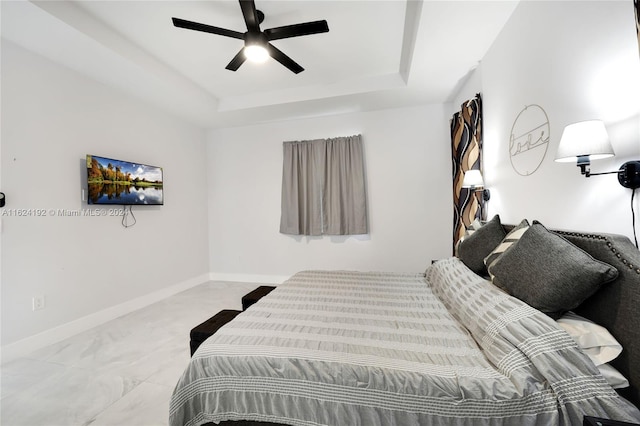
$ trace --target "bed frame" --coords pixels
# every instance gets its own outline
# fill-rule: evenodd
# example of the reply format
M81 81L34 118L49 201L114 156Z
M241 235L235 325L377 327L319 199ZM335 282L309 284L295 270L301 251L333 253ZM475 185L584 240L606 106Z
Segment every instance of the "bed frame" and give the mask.
M616 267L619 273L618 278L614 281L604 286L575 310L576 313L608 329L611 334L621 343L623 350L620 356L611 362L612 366L620 371L630 381L630 387L618 390L620 394L635 405L640 408L640 252L627 237L613 234L586 234L577 232L553 231L587 252L595 258Z
M630 387L618 390L620 394L635 405L640 408L640 252L626 236L612 234L589 234L578 232L551 230L555 233L562 236L594 257L617 268L619 273L618 278L614 281L605 285L574 311L578 314L603 326L622 344L623 351L619 357L610 363L630 381ZM225 426L286 426L281 424L249 421L224 421L219 424ZM508 233L515 225L502 225Z

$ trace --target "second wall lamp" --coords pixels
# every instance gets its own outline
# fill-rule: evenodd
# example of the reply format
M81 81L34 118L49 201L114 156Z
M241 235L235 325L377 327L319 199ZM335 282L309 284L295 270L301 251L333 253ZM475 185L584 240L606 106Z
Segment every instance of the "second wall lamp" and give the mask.
M490 191L484 187L484 183L482 175L480 170L475 169L465 171L462 186L464 188L469 188L473 192L482 192L482 199L487 202L490 198Z

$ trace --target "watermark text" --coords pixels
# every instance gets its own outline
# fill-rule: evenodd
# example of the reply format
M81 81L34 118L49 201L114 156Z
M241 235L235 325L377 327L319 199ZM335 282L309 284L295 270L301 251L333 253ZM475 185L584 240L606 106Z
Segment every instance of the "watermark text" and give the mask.
M0 217L88 217L111 216L123 216L124 212L124 208L106 208L94 209L84 208L80 209L28 208L4 208L0 210Z

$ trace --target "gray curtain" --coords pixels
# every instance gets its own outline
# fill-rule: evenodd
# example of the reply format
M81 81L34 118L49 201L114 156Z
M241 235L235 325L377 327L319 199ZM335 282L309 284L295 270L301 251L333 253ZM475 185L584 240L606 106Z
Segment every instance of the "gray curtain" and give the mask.
M280 233L298 235L352 235L368 233L368 226L363 148L361 134L356 136L306 141L284 142L283 147L282 209L280 228Z

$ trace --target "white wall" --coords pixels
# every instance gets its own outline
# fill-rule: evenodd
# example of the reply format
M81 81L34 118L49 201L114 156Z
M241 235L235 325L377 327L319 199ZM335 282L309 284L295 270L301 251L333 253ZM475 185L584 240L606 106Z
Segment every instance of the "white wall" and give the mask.
M603 231L623 234L633 238L630 204L631 191L619 185L615 175L584 178L574 164L553 162L564 126L575 122L590 119L602 119L607 127L616 156L612 159L592 162L592 172L615 170L627 160L640 160L640 64L632 1L542 2L522 1L476 71L476 78L471 79L456 98L462 101L481 90L484 103L484 156L485 180L492 193L488 214L499 213L505 222L516 223L523 218L536 219L551 227L565 229ZM529 176L522 176L513 170L509 157L509 139L514 120L524 105L538 104L546 110L550 125L550 143L545 157L539 169Z
M301 269L316 268L404 271L422 271L432 259L449 256L452 218L449 119L461 102L482 91L484 103L485 179L493 194L488 209L512 224L524 217L540 220L552 227L617 232L631 236L630 191L619 186L614 176L583 178L575 166L552 162L563 127L571 122L600 117L607 124L617 158L593 163L593 171L612 170L628 159L640 159L640 68L631 1L594 2L522 2L474 74L450 104L341 115L203 132L9 43L2 44L2 111L1 190L8 195L8 208L80 209L87 206L80 201L83 157L91 153L164 166L166 206L136 209L137 225L124 230L118 218L2 217L2 345L6 344L180 284L192 283L210 271L211 277L276 282ZM278 234L283 141L358 134L364 135L371 234L365 237L295 237ZM526 104L543 105L550 117L551 143L541 168L529 177L520 176L511 168L507 146L513 119ZM48 307L32 313L31 297L44 293Z
M2 190L8 199L2 224L2 346L133 300L199 279L207 280L208 267L205 132L182 122L8 42L2 41ZM138 224L128 229L121 227L121 217L24 217L6 216L10 209L80 209L88 207L81 200L82 177L87 174L82 164L86 153L162 166L164 170L165 206L133 207ZM33 313L31 303L33 295L45 295L46 308Z
M450 104L448 104L450 115L452 115L460 110L462 104L468 100L473 99L477 93L482 93L482 67L480 63L471 73Z
M215 276L278 282L301 269L351 269L356 270L423 271L430 261L450 254L452 201L451 190L450 147L447 116L442 105L358 113L237 128L220 129L210 132L208 146L209 190L210 270ZM365 237L294 237L279 233L283 141L347 136L362 133L365 153L370 226L370 234Z

